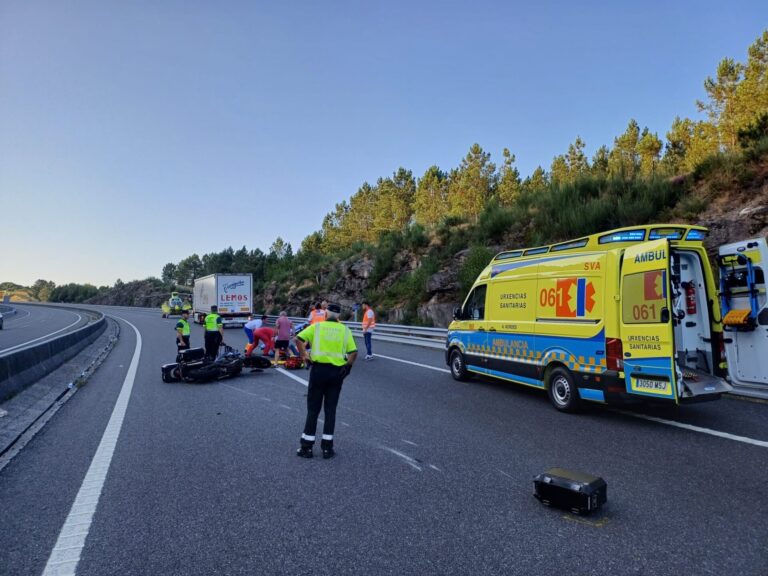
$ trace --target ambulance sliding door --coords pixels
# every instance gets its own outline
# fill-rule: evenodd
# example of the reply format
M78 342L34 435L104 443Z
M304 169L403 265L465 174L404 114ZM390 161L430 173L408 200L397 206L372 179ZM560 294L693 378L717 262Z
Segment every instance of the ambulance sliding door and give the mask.
M530 273L522 274L518 272L515 276L498 278L488 284L487 313L488 346L490 356L487 361L487 368L494 375L508 378L524 383L538 386L534 335L535 329L536 265L526 267L531 269Z
M673 328L671 316L670 293L669 245L666 239L637 244L627 249L624 254L621 273L621 337L623 348L626 389L628 393L673 400L677 402Z

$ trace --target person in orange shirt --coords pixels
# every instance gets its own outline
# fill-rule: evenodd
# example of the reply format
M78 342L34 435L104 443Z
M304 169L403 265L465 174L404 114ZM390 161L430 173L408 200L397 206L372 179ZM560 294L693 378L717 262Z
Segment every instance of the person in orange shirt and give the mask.
M368 361L373 359L372 348L372 334L376 325L375 318L375 314L369 302L363 301L363 310L362 327L366 349L366 353L365 360Z
M316 324L317 322L321 322L326 320L326 310L322 309L322 305L318 302L316 303L314 308L311 312L308 318L310 325Z

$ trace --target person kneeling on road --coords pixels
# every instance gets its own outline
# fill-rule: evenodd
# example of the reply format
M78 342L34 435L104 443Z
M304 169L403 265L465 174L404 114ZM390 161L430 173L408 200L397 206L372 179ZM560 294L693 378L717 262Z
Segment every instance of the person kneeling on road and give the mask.
M337 321L341 310L337 304L330 304L327 310L328 314L327 321L310 325L297 335L297 343L302 359L311 364L307 397L307 417L297 453L299 457L312 458L318 419L321 407L324 407L324 421L321 445L323 458L332 458L335 454L333 447L336 411L343 380L349 373L357 355L356 343L350 329ZM311 343L311 355L307 353L306 343Z
M267 357L273 349L274 346L275 330L264 326L253 331L254 343L253 345L249 344L246 348L246 357L250 356L259 341L264 345L263 355Z

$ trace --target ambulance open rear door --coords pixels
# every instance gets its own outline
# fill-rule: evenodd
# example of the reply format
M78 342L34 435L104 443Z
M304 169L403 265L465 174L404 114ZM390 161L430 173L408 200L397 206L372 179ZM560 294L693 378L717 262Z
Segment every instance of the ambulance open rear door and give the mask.
M620 321L626 391L629 395L667 399L676 403L678 399L674 338L670 296L670 248L666 238L642 243L627 248L623 257L621 272L620 307Z
M766 293L765 268L768 264L768 246L764 238L757 238L720 246L719 250L720 298L728 372L732 384L742 393L768 398L768 299Z

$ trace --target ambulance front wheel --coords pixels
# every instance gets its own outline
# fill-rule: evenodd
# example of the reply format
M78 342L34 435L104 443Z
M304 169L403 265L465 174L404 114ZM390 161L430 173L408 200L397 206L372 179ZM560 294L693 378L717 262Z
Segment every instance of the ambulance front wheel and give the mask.
M571 373L565 367L556 367L550 371L548 381L547 391L551 402L558 410L565 412L574 412L578 410L580 402L578 391L575 386Z
M453 378L460 381L465 381L469 379L469 374L466 368L465 360L463 355L459 350L455 349L451 352L450 359L450 368Z

